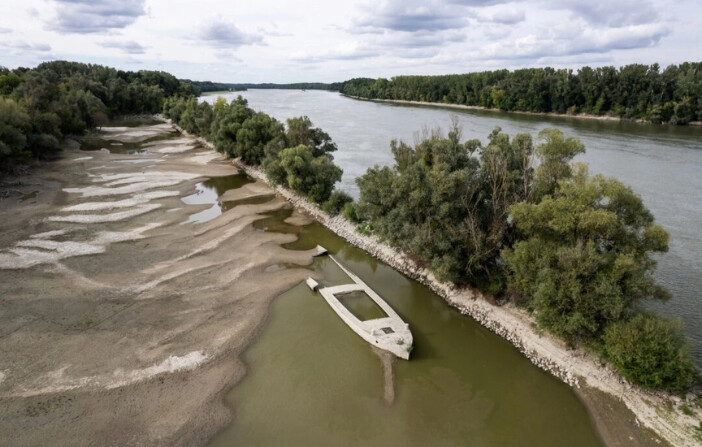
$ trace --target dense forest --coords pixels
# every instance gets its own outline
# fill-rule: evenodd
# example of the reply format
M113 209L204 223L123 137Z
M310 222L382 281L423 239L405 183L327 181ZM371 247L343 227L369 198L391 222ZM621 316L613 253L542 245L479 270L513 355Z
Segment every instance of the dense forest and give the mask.
M342 83L330 83L308 82L304 82L302 83L274 84L275 83L261 83L257 84L251 83L245 83L234 84L232 85L240 89L285 89L308 90L340 91Z
M165 98L177 95L182 96L199 95L199 89L188 82L180 80L165 72L155 71L128 72L98 65L61 61L55 61L40 64L34 69L22 68L11 70L0 67L0 173L32 160L51 157L59 150L61 138L69 134L81 134L87 129L104 125L111 116L128 114L150 114L160 112Z
M570 164L574 156L585 151L583 144L552 128L541 131L537 145L528 133L510 137L497 128L489 135L486 146L478 140L461 141L461 130L454 124L446 137L439 130L429 133L413 146L395 140L391 145L395 166L373 167L356 180L361 193L357 203L346 204L343 214L359 222L361 230L370 231L430 269L438 279L479 288L520 305L532 313L540 327L566 340L571 345L581 345L603 356L627 379L647 387L675 390L687 389L697 376L679 321L640 311L638 303L646 299L668 299L668 293L651 278L656 265L651 255L668 250L668 236L641 202L641 197L615 179L589 175L586 164Z
M293 83L284 84L266 83L222 83L207 81L192 81L186 80L204 92L235 91L245 91L249 89L282 89L305 90L314 90L339 91L341 87L342 83L321 83L315 82Z
M406 100L476 106L507 111L537 112L541 113L609 115L629 119L640 119L656 123L687 124L692 121L702 120L702 63L683 63L679 65L670 65L663 70L656 64L650 65L634 64L620 67L583 67L576 73L569 69L538 68L490 71L462 74L435 76L398 76L389 80L381 78L377 79L359 78L344 82L340 91L346 95L370 99Z
M333 212L338 212L339 208L351 200L349 196L339 191L334 191L334 184L341 179L342 170L334 164L332 153L338 149L327 133L315 127L307 116L287 119L287 127L267 114L252 110L245 99L240 96L228 103L220 96L213 105L193 97L173 97L166 100L163 109L163 114L188 132L210 140L217 151L250 165L262 167L272 183L292 189Z

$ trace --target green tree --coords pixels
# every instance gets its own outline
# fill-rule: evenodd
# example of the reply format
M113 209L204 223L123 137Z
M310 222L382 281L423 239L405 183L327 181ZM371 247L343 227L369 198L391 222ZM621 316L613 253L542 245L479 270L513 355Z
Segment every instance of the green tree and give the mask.
M301 144L307 146L315 157L326 154L333 158L329 153L337 150L336 145L328 134L319 128L314 128L310 119L306 116L291 118L286 121L287 125L287 130L286 135L289 147L293 147Z
M328 200L333 190L334 184L340 180L342 175L342 170L332 162L328 156L324 155L314 157L311 150L306 145L299 145L292 148L283 149L280 153L280 164L286 175L285 184L292 189L306 196L311 200L317 203L322 203Z
M502 255L510 272L509 288L521 295L522 301L535 315L541 326L571 342L582 340L588 341L600 336L605 327L628 316L635 302L644 298L667 298L667 292L655 283L651 275L656 263L649 255L653 252L667 252L668 234L655 223L652 215L630 188L613 179L600 176L589 177L586 166L578 163L572 178L562 179L553 195L546 196L538 203L517 203L509 209L513 220L523 238L510 248L503 249Z
M215 114L211 128L210 134L213 139L216 150L231 157L237 156L236 152L237 146L237 134L245 121L254 115L254 111L248 107L248 101L239 95L235 100Z
M26 133L30 127L29 116L21 106L11 99L0 97L0 169L5 170L11 167L14 163L22 161L27 161L31 154L26 149L27 140Z
M668 320L656 314L641 313L626 321L618 322L607 328L604 334L602 346L603 354L623 377L632 382L649 388L679 391L688 388L696 377L696 371L689 352L689 347L683 336L682 323L678 320Z
M235 155L242 158L241 159L245 164L257 165L261 164L265 155L265 148L269 145L275 147L284 147L285 135L283 125L275 119L264 113L256 113L250 118L244 121L236 135L236 142Z

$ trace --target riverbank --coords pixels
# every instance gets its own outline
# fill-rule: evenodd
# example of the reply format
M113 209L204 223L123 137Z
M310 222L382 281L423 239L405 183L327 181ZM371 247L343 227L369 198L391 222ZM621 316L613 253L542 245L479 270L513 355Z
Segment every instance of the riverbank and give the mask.
M187 223L191 215L209 208L211 204L187 205L180 199L197 191L196 186L208 178L242 175L230 161L177 133L168 123L136 127L109 127L98 134L105 139L102 150L82 151L75 142L64 149L60 160L37 167L11 187L21 192L0 200L0 430L3 446L55 445L59 446L126 445L180 446L202 445L231 421L231 412L223 403L225 395L246 372L239 356L261 330L273 299L308 278L313 252L286 250L281 246L296 239L294 235L257 231L252 224L274 211L290 209L289 203L271 194L267 202L238 206L204 223ZM269 268L284 263L287 269Z
M477 290L458 288L454 285L437 281L429 271L416 265L412 260L383 243L374 236L366 236L358 233L355 225L340 216L329 216L304 198L284 188L276 187L276 191L290 202L295 208L303 210L329 229L349 242L414 279L428 286L449 303L487 328L509 341L534 364L557 377L575 389L588 406L600 432L608 445L644 445L648 442L659 444L658 436L672 445L679 446L693 446L700 445L699 421L702 417L700 409L689 404L693 397L686 401L680 397L660 392L651 392L629 384L625 381L609 366L604 364L595 356L581 349L569 349L562 341L535 329L535 322L526 312L511 305L493 306L494 299ZM266 176L260 169L238 163L239 167L252 177L268 183ZM200 139L201 143L213 148L206 140ZM631 413L623 415L621 409L628 409Z
M506 111L503 110L478 106L472 106L457 104L428 102L424 101L395 100L385 99L372 99L355 96L345 95L341 95L356 100L381 103L404 105L432 107L448 109L467 110L474 110L498 113L504 113L522 115L569 119L569 118L599 121L629 122L643 124L654 124L648 121L640 119L630 119L607 115L575 114L561 114L549 112ZM702 126L702 121L692 121L687 124L689 126ZM660 125L673 125L665 123Z

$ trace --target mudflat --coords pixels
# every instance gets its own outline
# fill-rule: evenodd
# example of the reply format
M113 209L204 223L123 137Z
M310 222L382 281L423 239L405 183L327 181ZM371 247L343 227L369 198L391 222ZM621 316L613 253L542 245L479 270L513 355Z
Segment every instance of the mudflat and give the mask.
M195 185L208 178L237 174L233 164L164 124L129 128L107 128L101 133L107 150L81 151L76 143L65 150L60 161L45 164L13 184L11 194L0 201L0 432L5 446L63 445L201 445L232 418L221 397L246 372L238 357L263 324L272 299L309 276L313 252L287 250L281 247L296 236L257 230L250 224L271 212L291 207L263 183L247 189L246 197L257 194L271 197L263 203L238 206L205 223L188 223L189 216L211 205L185 205L180 198L196 192ZM141 154L117 153L121 143L147 151ZM273 264L293 265L286 269L266 269Z

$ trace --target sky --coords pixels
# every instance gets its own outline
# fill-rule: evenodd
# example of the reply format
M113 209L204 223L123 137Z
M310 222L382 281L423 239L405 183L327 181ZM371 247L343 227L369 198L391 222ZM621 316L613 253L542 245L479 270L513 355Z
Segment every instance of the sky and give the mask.
M577 69L585 65L593 66L659 63L661 67L688 61L702 62L702 0L588 0L371 0L246 0L213 1L151 0L1 0L0 5L0 67L36 66L40 62L59 59L102 64L126 70L165 70L181 78L227 82L335 82L357 77L389 77L406 74L444 74L546 66Z

